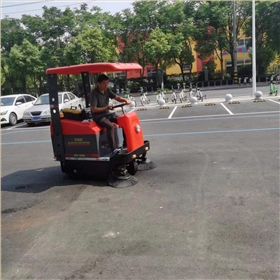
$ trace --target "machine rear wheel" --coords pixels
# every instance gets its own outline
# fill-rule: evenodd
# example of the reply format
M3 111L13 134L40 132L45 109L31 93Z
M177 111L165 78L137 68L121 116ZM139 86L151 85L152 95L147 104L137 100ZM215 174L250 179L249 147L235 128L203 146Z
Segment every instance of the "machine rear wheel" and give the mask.
M80 177L79 173L77 169L70 169L68 173L71 179L79 179Z
M134 175L137 173L138 169L138 164L134 159L133 161L129 163L127 169L129 173L129 174Z

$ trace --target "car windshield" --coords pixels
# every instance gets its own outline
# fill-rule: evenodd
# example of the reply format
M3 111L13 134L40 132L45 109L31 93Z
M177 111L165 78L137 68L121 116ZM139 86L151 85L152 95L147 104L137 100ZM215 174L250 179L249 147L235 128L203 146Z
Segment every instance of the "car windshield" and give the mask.
M34 104L35 105L45 105L49 104L49 95L42 95L41 97L40 95ZM62 102L62 97L60 94L58 97L59 104L63 103Z
M9 106L13 105L15 98L16 97L1 97L1 106Z
M44 105L49 104L49 95L41 95L43 96L39 96L34 104L35 105Z

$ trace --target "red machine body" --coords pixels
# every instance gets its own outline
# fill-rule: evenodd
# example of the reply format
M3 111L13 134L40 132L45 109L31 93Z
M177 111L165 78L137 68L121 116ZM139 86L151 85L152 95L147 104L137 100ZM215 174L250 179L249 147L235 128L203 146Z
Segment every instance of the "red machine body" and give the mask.
M72 120L64 118L64 119L61 120L62 127L62 131L63 135L72 135L74 134L81 135L79 134L84 135L99 134L102 129L102 128L97 125L94 121L90 122L84 122Z
M106 128L102 128L93 121L89 122L83 122L79 120L75 120L64 118L61 121L61 128L65 152L65 157L78 158L85 157L83 158L93 157L97 158L108 154L110 151L109 147L105 150L101 145L108 144L107 139ZM123 129L126 136L127 152L130 152L144 145L144 141L142 129L139 121L138 116L135 112L131 112L118 117L118 124L114 124L116 141L121 147L123 139L121 130ZM50 128L52 138L54 133L52 122Z
M100 127L94 122L83 122L75 120L65 119L61 119L62 136L62 140L64 148L64 157L73 159L90 158L97 158L106 156L111 153L111 149L108 143L106 129ZM115 137L118 144L122 143L123 139L122 134L122 130L116 123L114 126L115 133ZM51 122L51 137L53 138L54 136Z
M92 119L90 111L90 94L91 88L90 77L90 73L134 71L139 71L143 68L137 63L91 63L85 64L60 67L47 69L51 118L51 123L50 127L53 150L55 159L60 162L62 172L68 174L74 178L91 177L101 179L106 179L109 185L115 187L125 187L136 184L138 181L132 176L139 170L149 170L155 167L151 161L146 157L147 152L150 148L149 141L144 140L142 129L138 116L135 112L125 113L118 118L118 124L114 124L114 130L117 147L122 148L116 153L112 153L112 147L110 147L106 129L100 127ZM78 112L66 111L63 112L65 118L61 118L58 108L59 101L58 96L58 75L78 75L79 73L82 78L84 91L85 105L86 108ZM126 146L123 146L123 131L126 137ZM122 107L126 104L115 105L114 108Z
M130 112L130 113L122 115L123 116L118 117L118 123L124 130L126 136L127 148L127 152L130 152L138 148L144 144L144 139L141 125L140 124L138 116L135 112Z

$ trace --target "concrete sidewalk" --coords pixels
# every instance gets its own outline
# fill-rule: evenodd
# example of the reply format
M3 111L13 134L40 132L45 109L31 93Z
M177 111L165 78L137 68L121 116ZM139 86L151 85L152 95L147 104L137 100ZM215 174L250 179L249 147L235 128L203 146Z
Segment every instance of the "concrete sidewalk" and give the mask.
M211 91L216 90L233 89L237 89L252 88L252 85L246 84L248 85L240 85L236 84L238 85L228 85L216 86L204 87L200 87L202 91ZM269 84L265 82L259 82L261 83L257 83L257 88L259 87L263 87L267 86L269 89ZM155 91L151 92L148 92L148 95L155 95L159 94ZM140 96L140 93L130 93L135 97ZM180 90L176 89L175 88L175 93L180 92ZM170 91L165 93L166 94L170 94L172 93L171 89ZM189 90L187 89L186 89L187 91ZM278 86L279 88L279 85Z
M222 97L220 98L208 98L203 100L205 101L202 102L198 101L198 103L227 103L230 101L226 101L224 97L223 99ZM252 101L256 100L254 95L246 95L244 96L239 96L233 97L231 101L247 101L251 100ZM270 96L265 94L259 99L266 100L270 99L278 102L279 100L279 96Z
M229 101L226 101L224 97L219 97L215 98L207 98L203 100L203 102L202 103L199 99L196 105L204 105L207 103L229 103ZM242 96L239 96L233 97L231 101L235 102L237 101L241 102L248 101L254 102L255 100L255 96L253 95L246 95ZM264 100L269 100L269 99L280 104L280 100L279 96L271 96L269 95L265 94L260 98ZM188 98L187 102L182 103L178 102L176 104L170 101L170 98L168 102L163 105L165 106L169 106L173 107L183 105L190 104L190 102ZM142 106L141 105L135 108L143 107L147 107L147 108L151 107L160 106L155 102L154 101L149 104L150 105Z

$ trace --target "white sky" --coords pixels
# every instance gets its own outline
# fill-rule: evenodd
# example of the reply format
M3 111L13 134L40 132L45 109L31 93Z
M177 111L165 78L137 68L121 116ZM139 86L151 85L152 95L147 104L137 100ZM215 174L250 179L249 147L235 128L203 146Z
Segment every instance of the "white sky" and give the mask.
M120 0L122 1L115 0L107 1L85 0L71 0L73 1L62 0L58 1L54 0L47 0L43 1L37 0L24 0L20 1L6 0L0 0L1 4L1 19L5 17L5 16L9 16L9 18L20 18L24 14L35 16L36 15L42 16L42 6L52 7L56 7L63 11L68 5L71 10L75 8L79 8L82 3L87 3L89 8L93 6L97 6L101 8L103 12L109 12L112 14L119 12L127 8L131 8L131 4L134 0Z

